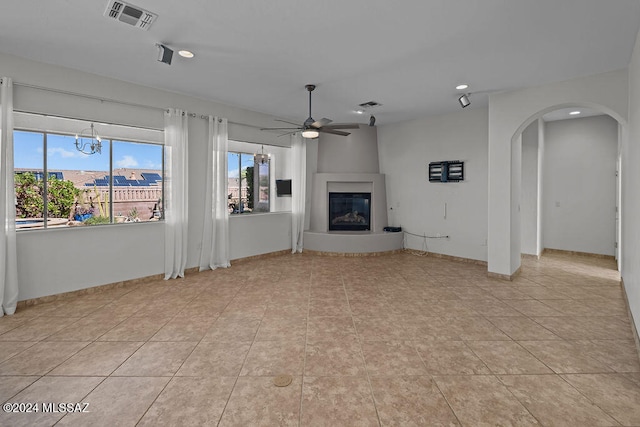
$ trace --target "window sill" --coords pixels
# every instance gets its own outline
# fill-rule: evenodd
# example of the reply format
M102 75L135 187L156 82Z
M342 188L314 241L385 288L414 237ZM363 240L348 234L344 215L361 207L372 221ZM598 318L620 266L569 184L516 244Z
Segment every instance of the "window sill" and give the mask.
M277 212L254 212L256 213L251 212L241 213L229 214L230 219L231 218L248 217L261 216L274 215L287 214L291 214L291 211L279 211Z
M163 220L159 220L157 221L146 221L134 222L118 223L100 224L80 226L66 226L68 225L50 227L46 228L27 228L17 229L16 232L18 234L35 232L52 231L61 231L68 232L68 230L83 230L99 228L120 227L128 227L152 224L163 224L166 222Z

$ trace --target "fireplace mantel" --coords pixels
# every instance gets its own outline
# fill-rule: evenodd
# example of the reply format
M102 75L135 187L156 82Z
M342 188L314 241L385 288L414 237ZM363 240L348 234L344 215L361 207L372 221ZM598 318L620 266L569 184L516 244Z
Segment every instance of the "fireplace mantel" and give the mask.
M318 143L317 171L312 178L309 205L310 225L304 234L304 249L322 252L345 253L363 253L384 252L402 249L403 233L387 233L382 230L387 226L387 209L385 175L379 173L377 141L377 132L375 127L361 125L360 129L351 130L351 134L346 137L327 134L322 134ZM329 231L329 192L358 193L371 193L370 230Z
M310 231L319 232L328 232L328 206L329 192L356 192L371 193L371 232L382 232L384 227L387 226L386 195L385 176L381 174L357 173L350 174L346 173L316 173L313 178L310 220ZM362 231L366 233L370 231Z

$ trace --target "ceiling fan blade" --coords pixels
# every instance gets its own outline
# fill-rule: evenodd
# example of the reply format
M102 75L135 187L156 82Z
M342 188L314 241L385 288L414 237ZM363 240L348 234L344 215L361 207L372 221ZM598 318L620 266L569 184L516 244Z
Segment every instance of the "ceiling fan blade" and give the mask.
M298 132L298 130L294 130L296 131L293 131L281 134L276 137L278 138L284 136L293 134L297 132Z
M320 120L312 123L311 126L315 128L320 128L327 125L332 122L332 120L325 118L324 118Z
M303 129L299 127L296 128L286 127L284 128L260 128L260 130L290 130L295 131L293 132Z
M327 128L332 129L359 129L360 125L356 123L344 123L340 124L335 124L327 126Z
M274 119L274 121L277 121L287 123L292 125L299 126L299 123L296 123L285 120L279 119Z
M328 128L318 128L317 130L322 133L334 134L336 135L347 136L351 134L348 132L341 131Z

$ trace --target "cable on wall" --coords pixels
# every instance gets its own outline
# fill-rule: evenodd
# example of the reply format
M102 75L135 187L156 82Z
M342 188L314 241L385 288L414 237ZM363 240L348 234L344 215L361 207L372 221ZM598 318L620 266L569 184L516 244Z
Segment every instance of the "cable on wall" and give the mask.
M451 236L446 235L436 236L430 236L425 234L421 234L423 235L413 233L406 231L403 232L406 234L408 234L413 236L426 238L435 239L449 238Z
M407 252L412 255L419 256L426 256L428 253L427 239L436 239L449 238L449 235L435 236L431 236L424 234L420 235L420 234L413 233L403 230L403 249ZM422 238L422 247L421 251L411 249L407 249L406 240L407 235Z

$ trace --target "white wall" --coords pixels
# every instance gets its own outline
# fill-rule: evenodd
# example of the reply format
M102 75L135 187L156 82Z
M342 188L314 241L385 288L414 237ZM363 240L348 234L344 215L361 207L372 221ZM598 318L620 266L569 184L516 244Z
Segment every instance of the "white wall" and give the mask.
M346 136L327 134L322 133L318 140L318 163L317 168L319 173L379 173L379 164L377 144L377 131L375 126L373 127L363 125L358 129L349 130L350 135Z
M522 134L511 143L511 159L512 185L510 189L511 193L511 211L512 213L510 225L510 235L511 247L516 249L511 252L511 265L520 264L521 252L521 199L522 165Z
M233 265L233 260L273 252L291 249L291 212L281 212L279 213L266 213L243 215L234 215L230 217L230 234L231 238L230 247L230 257Z
M538 256L542 253L544 237L543 224L544 219L543 206L543 201L545 196L544 191L544 172L543 174L546 152L546 141L545 137L546 131L546 125L543 119L539 118L537 121L538 127L538 143L537 176L537 187L538 191L537 198L537 213L536 222L537 234L536 247Z
M544 193L544 247L549 248L614 256L615 251L616 160L618 149L618 123L608 115L546 122L546 149L544 173L545 178Z
M386 175L388 214L390 225L402 226L403 230L420 235L449 235L450 239L426 239L421 237L407 236L406 247L414 249L479 260L487 259L487 109L473 109L378 127L378 139L380 172ZM460 160L465 162L465 181L457 183L429 183L428 178L428 162L443 160ZM444 214L445 202L447 206L445 219Z
M621 214L622 236L621 248L622 262L622 274L631 312L635 322L636 330L640 330L640 195L638 191L638 183L640 183L640 135L640 35L636 41L629 68L629 124L627 134L623 135L621 152L622 158L621 176L622 186L622 210Z
M164 226L160 223L136 223L134 224L116 224L108 226L76 227L68 229L55 229L19 232L17 237L19 300L29 299L66 292L162 273L164 268Z
M535 255L539 255L538 244L538 163L538 141L539 137L538 130L538 122L537 121L529 125L522 134L522 157L521 161L522 173L522 180L520 209L521 217L521 252L525 254Z
M627 70L619 70L591 76L577 78L563 82L489 95L489 174L488 203L489 209L488 222L488 266L490 272L511 276L520 266L520 258L513 254L520 251L520 247L515 247L511 237L512 223L516 220L517 210L512 209L512 186L520 184L520 176L512 175L512 143L528 125L547 112L560 108L576 106L594 108L612 116L621 123L626 123L628 104L628 77Z
M204 177L206 151L206 121L199 118L201 114L225 117L232 122L249 125L230 124L229 129L230 138L245 141L288 146L291 142L255 128L272 126L274 117L196 98L137 85L65 68L30 61L10 55L0 54L0 76L12 77L16 86L14 104L16 110L45 113L94 121L157 128L163 128L163 108L174 107L196 113L198 118L189 118L189 192L188 267L197 266L202 237ZM161 224L126 224L82 229L18 232L18 251L20 300L60 293L162 273L164 269L164 230ZM280 213L241 218L230 223L231 255L234 259L291 248L287 230L290 226L290 213ZM112 100L157 107L153 109L125 105L25 87L19 84L44 87Z

